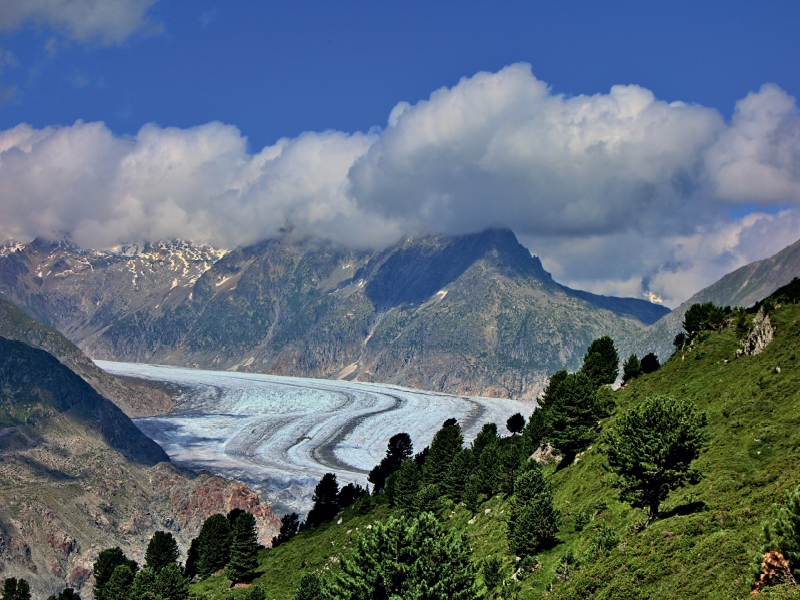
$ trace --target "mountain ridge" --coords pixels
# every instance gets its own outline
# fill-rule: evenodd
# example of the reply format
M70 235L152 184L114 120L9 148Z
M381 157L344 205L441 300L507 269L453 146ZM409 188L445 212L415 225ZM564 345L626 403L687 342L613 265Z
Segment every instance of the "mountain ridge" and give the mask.
M376 251L354 249L286 231L278 238L225 252L209 249L205 256L218 259L197 261L189 278L173 258L154 261L51 244L20 246L0 260L0 292L34 314L41 314L94 358L329 378L343 377L465 394L535 398L550 373L565 366L576 368L588 343L602 335L620 336L637 332L668 310L639 299L616 299L573 290L556 282L509 230L488 230L474 235L407 238L393 246Z

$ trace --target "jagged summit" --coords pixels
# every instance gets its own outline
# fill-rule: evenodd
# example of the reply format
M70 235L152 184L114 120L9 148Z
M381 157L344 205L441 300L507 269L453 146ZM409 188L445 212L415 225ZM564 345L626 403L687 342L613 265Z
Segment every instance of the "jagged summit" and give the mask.
M491 229L478 233L456 236L430 235L405 239L383 250L359 250L286 232L275 239L225 252L182 241L123 246L112 251L83 250L65 246L29 245L0 259L0 292L32 314L56 327L94 358L388 382L451 392L534 398L549 374L565 366L576 369L590 340L606 334L616 338L642 330L666 309L642 300L604 297L560 286L509 229Z

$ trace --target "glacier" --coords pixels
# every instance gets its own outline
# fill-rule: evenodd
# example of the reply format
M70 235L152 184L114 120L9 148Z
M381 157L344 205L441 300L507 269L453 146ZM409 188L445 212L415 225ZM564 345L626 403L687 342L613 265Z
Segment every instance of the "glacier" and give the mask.
M458 419L468 444L486 422L495 422L502 431L508 417L518 412L527 418L537 406L533 402L453 395L383 384L280 376L96 360L97 365L111 374L174 384L181 390L176 407L166 415L133 420L141 431L161 445L176 465L195 470L206 469L216 474L245 482L259 492L278 513L292 511L304 514L310 509L314 485L327 472L335 472L340 485L352 482L367 485L366 474L384 457L388 440L395 433L406 432L411 436L416 452L428 445L444 421L451 417Z

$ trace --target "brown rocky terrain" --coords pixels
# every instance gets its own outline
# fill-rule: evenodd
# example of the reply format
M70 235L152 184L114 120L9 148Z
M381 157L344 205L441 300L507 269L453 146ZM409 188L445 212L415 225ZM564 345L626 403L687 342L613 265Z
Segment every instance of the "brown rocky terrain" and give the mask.
M279 520L246 485L203 473L198 475L177 470L156 444L144 436L116 406L96 393L89 385L45 352L16 341L0 338L0 553L0 577L23 577L31 583L35 597L44 597L70 584L85 598L91 598L91 567L100 550L118 545L133 559L141 560L149 538L155 530L167 530L174 534L184 552L207 516L242 507L257 516L260 542L266 544L278 530Z

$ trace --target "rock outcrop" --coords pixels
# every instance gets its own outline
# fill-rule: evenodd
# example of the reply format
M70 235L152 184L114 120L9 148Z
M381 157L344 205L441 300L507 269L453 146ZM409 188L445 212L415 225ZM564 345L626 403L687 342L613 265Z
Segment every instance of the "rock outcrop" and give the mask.
M753 327L749 334L742 342L742 348L737 351L737 355L756 355L761 353L772 342L774 335L774 330L768 313L766 313L762 307L758 312L754 318Z

